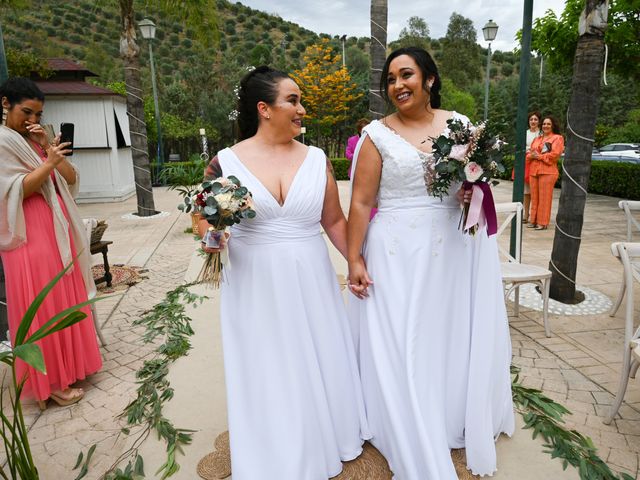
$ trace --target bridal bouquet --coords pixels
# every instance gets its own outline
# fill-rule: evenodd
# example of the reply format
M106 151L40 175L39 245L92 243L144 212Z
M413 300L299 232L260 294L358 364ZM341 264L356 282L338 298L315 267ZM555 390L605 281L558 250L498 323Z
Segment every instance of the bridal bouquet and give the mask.
M244 220L254 218L256 214L251 193L234 175L203 182L191 196L185 196L182 204L178 206L179 209L188 213L192 211L200 213L211 225L202 240L208 248L219 248L227 228ZM224 248L221 252L209 253L197 280L218 288L220 284L222 271L224 264L228 263L228 251Z
M448 194L452 183L462 182L463 190L473 190L471 204L465 204L461 220L462 229L466 232L473 234L482 226L487 225L487 232L489 236L497 232L497 218L490 183L497 184L492 178L505 170L502 161L502 147L506 144L490 131L486 122L475 125L465 123L458 119L448 120L449 133L433 139L433 153L435 161L435 175L428 188L431 195L442 198Z

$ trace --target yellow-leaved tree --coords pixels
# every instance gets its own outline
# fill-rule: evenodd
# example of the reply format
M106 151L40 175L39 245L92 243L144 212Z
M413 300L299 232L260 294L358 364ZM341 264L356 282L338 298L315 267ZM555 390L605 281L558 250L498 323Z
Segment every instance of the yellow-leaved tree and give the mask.
M306 110L305 125L316 134L316 143L320 146L331 156L335 156L342 148L342 130L353 102L363 95L357 91L357 85L353 82L347 69L342 63L342 56L335 51L328 38L323 38L317 43L307 47L303 57L303 69L293 71L292 76L301 89L303 104Z

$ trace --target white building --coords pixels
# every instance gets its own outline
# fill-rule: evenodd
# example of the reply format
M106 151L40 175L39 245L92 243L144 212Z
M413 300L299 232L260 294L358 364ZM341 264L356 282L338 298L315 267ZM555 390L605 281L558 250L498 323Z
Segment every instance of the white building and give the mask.
M49 68L55 72L50 78L34 80L46 96L42 124L52 124L57 133L62 122L75 124L73 163L78 167L80 174L80 192L76 202L82 203L122 201L132 196L135 190L130 135L125 97L104 88L86 83L85 78L94 74L72 61L64 59L49 59Z

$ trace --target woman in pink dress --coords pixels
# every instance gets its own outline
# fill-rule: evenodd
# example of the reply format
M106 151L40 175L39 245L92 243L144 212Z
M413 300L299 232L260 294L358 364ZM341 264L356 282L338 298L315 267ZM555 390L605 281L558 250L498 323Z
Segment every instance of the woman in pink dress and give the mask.
M73 191L77 192L78 178L75 168L65 157L69 143L59 143L59 137L51 145L40 123L44 102L44 95L32 81L24 78L11 78L0 87L0 95L3 111L3 124L0 128L0 254L5 272L9 328L13 340L23 316L36 295L67 265L77 257L73 266L56 285L39 308L30 330L31 334L61 311L87 300L89 294L96 293L90 270L89 247L78 210L72 197ZM42 374L21 361L17 362L18 379L26 378L23 394L37 399L42 409L49 398L61 405L68 405L79 401L85 393L79 388L71 388L72 384L99 370L102 365L90 309L86 306L82 311L87 314L87 319L38 341L43 353L47 374Z

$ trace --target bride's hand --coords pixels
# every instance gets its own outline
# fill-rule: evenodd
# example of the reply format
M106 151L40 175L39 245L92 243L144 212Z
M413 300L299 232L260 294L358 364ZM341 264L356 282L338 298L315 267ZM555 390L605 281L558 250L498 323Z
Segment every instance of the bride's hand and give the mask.
M204 237L208 231L209 227L211 226L206 219L202 218L198 221L198 232L205 232L202 234L201 249L206 253L218 253L222 251L226 246L228 240L230 236L230 232L225 232L224 236L220 240L220 248L211 248L207 247L204 241Z
M218 253L222 251L226 248L227 242L230 236L230 232L225 232L223 236L220 239L218 248L213 248L207 247L205 242L203 239L201 242L201 246L202 250L206 253Z
M456 196L460 204L469 204L471 201L473 191L472 189L466 190L462 187L456 192Z
M374 283L370 278L364 261L361 255L357 261L349 263L349 273L347 281L349 289L357 298L362 299L369 296L368 291L368 287Z

